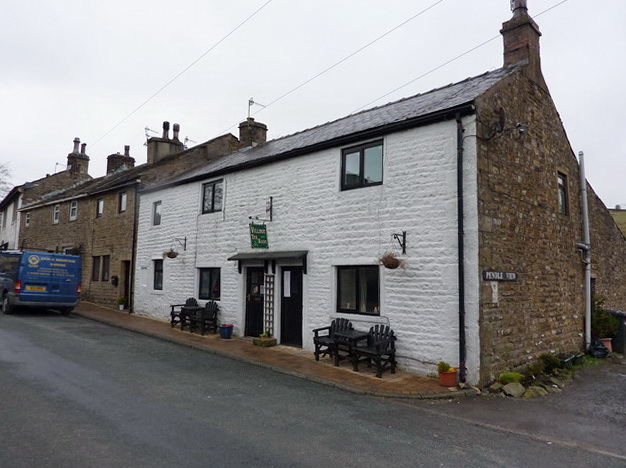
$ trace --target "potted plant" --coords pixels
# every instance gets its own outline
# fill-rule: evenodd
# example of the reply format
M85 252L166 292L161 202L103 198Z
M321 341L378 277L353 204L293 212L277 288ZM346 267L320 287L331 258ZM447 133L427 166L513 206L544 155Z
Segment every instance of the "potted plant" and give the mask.
M456 386L456 369L452 368L447 362L441 361L437 364L438 371L439 381L442 386L448 387L452 387Z
M258 338L253 338L253 344L257 346L268 347L275 346L277 343L277 339L272 337L272 333L268 330L260 334Z
M221 324L219 327L220 338L225 339L230 339L232 336L233 328L233 324Z
M395 269L399 267L404 266L404 261L397 257L394 252L386 252L378 259L378 263L383 265L386 268L391 269Z
M610 351L612 351L612 339L618 334L620 325L618 317L611 314L600 309L597 309L591 313L591 333L593 337L597 339Z
M124 310L126 305L126 298L122 296L121 296L117 298L117 302L119 310Z
M173 259L177 257L178 256L178 252L176 252L173 248L163 253L163 256L169 258Z

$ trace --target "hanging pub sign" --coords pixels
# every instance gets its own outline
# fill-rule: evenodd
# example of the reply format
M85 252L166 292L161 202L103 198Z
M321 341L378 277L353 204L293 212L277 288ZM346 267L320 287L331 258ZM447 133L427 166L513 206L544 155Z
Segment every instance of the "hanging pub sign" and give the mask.
M250 224L251 248L268 248L269 246L268 242L266 225L262 225Z

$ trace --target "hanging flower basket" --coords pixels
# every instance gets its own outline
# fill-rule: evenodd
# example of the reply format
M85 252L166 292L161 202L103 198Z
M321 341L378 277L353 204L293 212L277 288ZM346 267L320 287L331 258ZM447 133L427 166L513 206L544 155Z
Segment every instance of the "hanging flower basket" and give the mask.
M172 249L164 253L163 256L165 257L172 258L172 259L177 257L179 255L178 252L177 252Z
M377 261L386 268L391 269L396 269L399 267L404 266L404 261L400 259L392 252L385 252Z

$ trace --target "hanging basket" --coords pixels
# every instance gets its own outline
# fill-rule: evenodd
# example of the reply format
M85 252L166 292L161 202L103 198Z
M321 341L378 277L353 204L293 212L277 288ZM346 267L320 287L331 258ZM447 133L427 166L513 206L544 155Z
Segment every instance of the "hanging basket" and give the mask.
M173 250L169 250L171 251L164 252L163 256L165 257L172 258L172 259L177 257L179 255L178 252L177 252Z
M387 252L381 256L377 261L386 268L391 269L396 269L399 267L404 266L404 262L400 259L392 252Z

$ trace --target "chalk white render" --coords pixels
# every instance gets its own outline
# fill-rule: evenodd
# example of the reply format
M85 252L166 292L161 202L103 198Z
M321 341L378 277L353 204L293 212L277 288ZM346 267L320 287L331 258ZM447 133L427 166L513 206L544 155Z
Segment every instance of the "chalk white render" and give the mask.
M169 304L183 302L188 297L198 297L199 268L221 268L220 322L235 324L235 334L245 335L246 293L246 269L264 265L263 261L246 261L240 274L237 261L227 260L238 253L307 251L306 272L303 276L302 315L302 347L313 350L311 329L327 325L333 317L347 317L359 328L366 329L376 323L389 324L399 336L397 345L400 367L420 373L432 372L432 363L442 359L455 363L458 359L458 313L459 309L457 223L457 126L454 120L387 134L374 140L383 140L383 184L341 191L342 150L371 141L367 139L248 169L241 170L144 193L141 197L138 230L135 312L164 320L169 319ZM466 284L467 329L469 381L477 381L479 363L476 168L476 138L470 136L463 139L464 155L466 271L472 272ZM377 265L378 256L389 250L397 252L405 263L404 268L390 270L380 266L380 308L377 316L339 313L337 309L337 265ZM274 335L280 340L285 330L281 330L281 274L284 266L302 264L302 259L276 259L275 271L268 265L266 275L275 276L274 305ZM269 217L265 209L271 196L273 205L272 221L266 221L269 249L252 249L249 230L250 216ZM224 198L222 211L202 214L202 183L223 179ZM153 260L163 260L163 290L153 289ZM406 231L406 255L401 254L399 243L391 234ZM152 204L161 201L161 223L153 226ZM474 117L467 117L462 121L468 135L475 135ZM162 254L173 247L180 254L176 259L164 258ZM186 251L178 240L186 238Z

